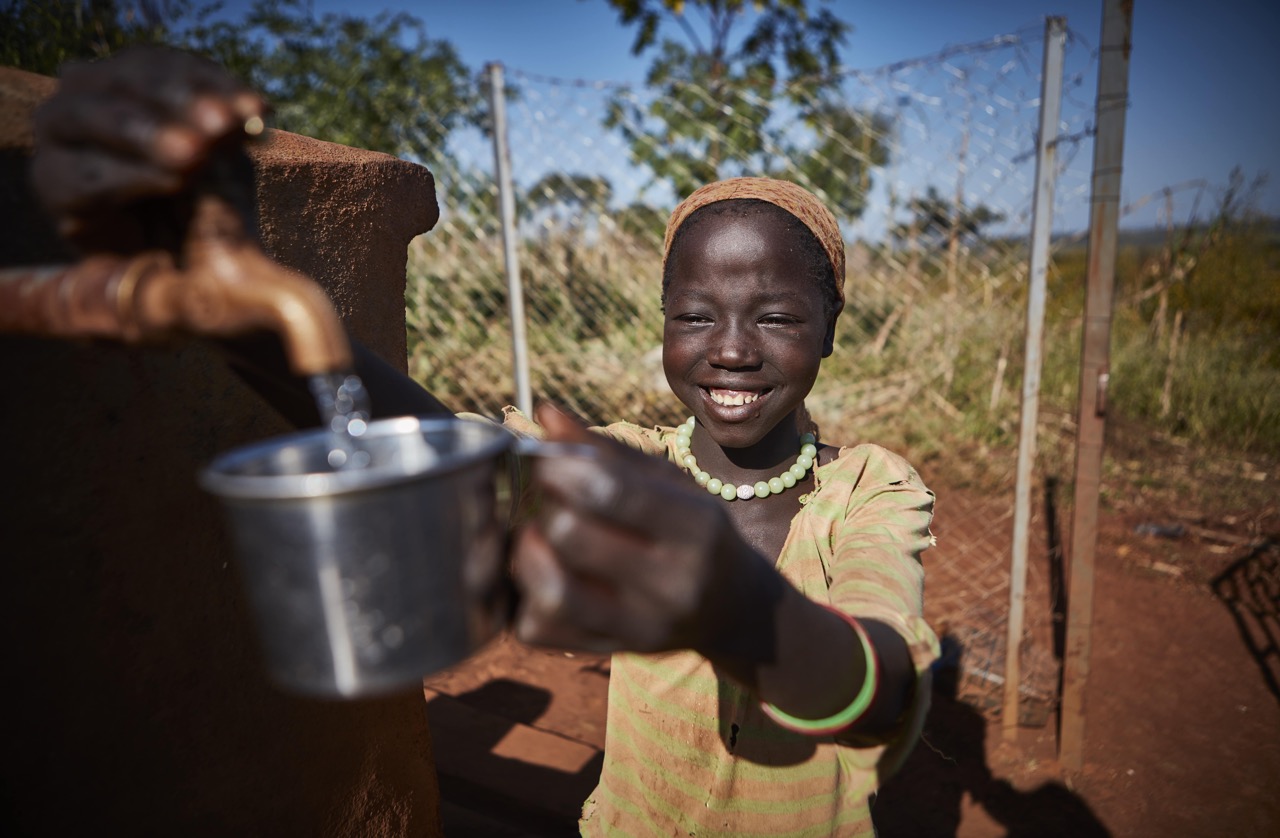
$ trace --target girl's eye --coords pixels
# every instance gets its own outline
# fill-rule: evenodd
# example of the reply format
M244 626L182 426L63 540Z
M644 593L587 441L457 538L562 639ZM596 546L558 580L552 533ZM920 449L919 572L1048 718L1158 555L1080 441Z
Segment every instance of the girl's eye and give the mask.
M679 322L692 324L707 323L711 322L709 318L703 315L694 313L688 313L680 315L674 318Z
M784 314L770 314L762 317L760 321L763 325L786 326L790 326L795 325L800 322L796 317Z

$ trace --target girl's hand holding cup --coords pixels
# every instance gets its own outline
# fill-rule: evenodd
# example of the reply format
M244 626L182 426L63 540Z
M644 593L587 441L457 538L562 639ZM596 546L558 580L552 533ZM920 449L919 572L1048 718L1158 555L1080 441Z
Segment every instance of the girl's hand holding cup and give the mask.
M686 476L668 462L648 456L587 430L581 423L545 405L536 414L550 441L590 445L599 456L538 458L533 477L542 501L536 518L517 535L513 565L522 600L516 624L517 636L526 643L601 651L655 652L691 648L714 658L723 641L724 627L741 611L745 597L775 583L776 576L761 557L741 540L719 501L689 483Z

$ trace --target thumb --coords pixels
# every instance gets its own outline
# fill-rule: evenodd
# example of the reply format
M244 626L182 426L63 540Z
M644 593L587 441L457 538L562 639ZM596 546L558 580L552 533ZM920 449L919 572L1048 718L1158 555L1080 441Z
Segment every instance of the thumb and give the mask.
M581 420L547 402L542 402L535 408L535 420L546 430L546 439L563 442L589 442L596 438Z

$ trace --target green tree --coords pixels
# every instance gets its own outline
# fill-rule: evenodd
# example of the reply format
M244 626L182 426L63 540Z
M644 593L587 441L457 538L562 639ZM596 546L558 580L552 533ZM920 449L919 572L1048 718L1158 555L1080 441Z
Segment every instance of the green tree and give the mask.
M615 227L622 232L640 239L661 243L669 215L668 211L661 210L640 202L633 202L627 206L611 212L609 217Z
M605 212L613 194L612 185L607 177L553 172L544 176L526 192L522 206L524 217L530 218L541 212L560 226L575 228L580 226L577 222L586 215L597 215Z
M630 145L633 161L647 166L682 195L710 180L740 174L762 174L795 179L823 195L837 215L852 219L861 214L870 185L870 169L887 162L885 121L848 106L841 98L838 51L851 27L826 9L812 11L804 0L633 0L606 0L617 12L622 25L635 28L632 54L656 53L645 80L656 95L646 106L625 90L611 100L604 125L620 132ZM673 29L680 33L680 39L663 34Z
M921 243L931 247L937 247L955 241L980 239L982 228L1003 221L1004 215L983 204L972 206L958 205L942 197L934 186L929 186L925 196L914 198L906 206L911 216L910 220L893 228L893 235L900 240Z
M438 157L451 131L464 124L479 124L481 115L478 85L450 42L429 38L423 22L407 14L382 12L371 19L338 13L312 14L307 0L256 0L243 21L202 23L185 32L182 44L215 59L266 95L275 108L273 121L279 128L338 143L430 160Z
M99 59L132 45L171 42L173 23L188 17L199 18L213 10L210 6L195 7L184 0L157 0L119 3L115 0L6 0L0 4L0 64L46 75L57 75L59 68L68 61Z
M219 3L197 5L187 0L7 0L0 8L0 63L51 75L67 60L99 59L138 43L162 43L207 55L266 95L274 107L273 125L283 129L334 142L439 162L450 132L464 124L483 125L479 85L449 42L428 37L423 22L409 15L383 13L371 18L332 13L315 16L307 0L257 0L241 19L218 18Z

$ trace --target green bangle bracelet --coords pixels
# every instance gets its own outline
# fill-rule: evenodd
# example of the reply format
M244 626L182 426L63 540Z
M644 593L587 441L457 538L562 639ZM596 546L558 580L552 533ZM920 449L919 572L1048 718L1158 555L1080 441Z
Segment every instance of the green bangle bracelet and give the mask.
M858 693L850 704L838 713L823 719L811 720L801 719L786 713L766 702L761 702L761 707L766 716L784 728L809 735L829 735L840 732L858 721L866 712L872 703L878 687L878 663L874 649L863 627L855 618L831 606L822 606L839 616L852 627L860 640L866 663L866 670L863 683Z

